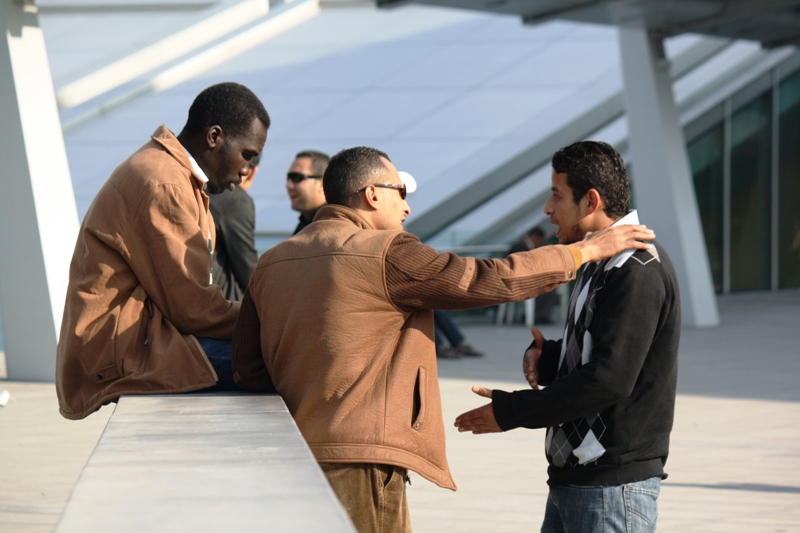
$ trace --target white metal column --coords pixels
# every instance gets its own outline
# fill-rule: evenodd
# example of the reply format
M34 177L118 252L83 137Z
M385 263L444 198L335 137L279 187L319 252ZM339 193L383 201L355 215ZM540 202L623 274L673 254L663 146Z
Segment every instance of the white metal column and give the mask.
M68 269L78 230L78 217L44 41L35 4L19 0L0 0L0 29L5 31L0 43L0 167L0 301L8 377L14 380L53 381L55 373L55 353L68 279Z
M664 56L662 44L651 40L646 30L635 28L620 27L619 34L630 142L635 170L633 189L641 221L656 232L658 241L667 249L677 271L681 292L683 323L698 327L711 326L720 324L712 280L684 138L679 122L669 75L669 65Z

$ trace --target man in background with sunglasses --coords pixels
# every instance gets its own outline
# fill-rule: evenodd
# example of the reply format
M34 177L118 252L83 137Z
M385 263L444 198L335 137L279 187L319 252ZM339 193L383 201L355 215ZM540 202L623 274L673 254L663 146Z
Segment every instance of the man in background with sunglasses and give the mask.
M293 234L298 233L311 223L316 213L326 202L322 184L322 178L330 158L327 154L313 150L304 150L297 154L287 173L286 187L291 203L291 208L300 213L299 222Z
M320 209L312 225L262 255L244 297L231 348L234 378L241 389L256 392L278 390L325 474L359 532L405 533L412 531L404 487L410 469L439 486L455 490L445 453L445 439L435 353L433 309L468 309L534 297L574 278L581 263L606 258L627 248L644 248L655 235L642 226L625 226L599 232L591 238L566 246L550 246L509 256L506 260L463 258L451 253L439 254L401 226L412 211L406 201L407 187L386 154L373 148L360 147L344 150L332 157L322 180L327 204Z

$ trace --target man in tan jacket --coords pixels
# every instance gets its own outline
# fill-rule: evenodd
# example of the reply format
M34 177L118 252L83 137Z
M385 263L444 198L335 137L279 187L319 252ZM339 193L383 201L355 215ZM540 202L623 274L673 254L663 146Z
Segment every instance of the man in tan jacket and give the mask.
M233 187L249 171L249 161L262 151L271 119L259 100L248 88L231 82L208 87L197 96L190 109L186 125L177 137L162 124L149 141L116 169L103 186L84 217L70 268L70 278L57 354L56 383L61 415L70 419L81 419L124 394L178 393L216 387L224 391L235 387L230 373L230 341L240 306L225 299L219 287L211 284L212 253L215 235L207 193L216 194Z
M403 182L385 153L364 147L343 150L331 159L322 181L327 202L306 229L261 256L242 303L242 311L234 334L232 360L235 381L246 391L279 391L321 467L360 532L409 532L411 528L404 487L408 468L442 487L455 490L445 455L445 440L437 373L432 309L466 309L531 298L574 278L582 262L608 257L623 249L647 247L641 240L654 239L653 233L642 226L627 226L603 231L571 246L551 246L509 256L506 260L463 258L451 253L440 254L401 228L410 211Z

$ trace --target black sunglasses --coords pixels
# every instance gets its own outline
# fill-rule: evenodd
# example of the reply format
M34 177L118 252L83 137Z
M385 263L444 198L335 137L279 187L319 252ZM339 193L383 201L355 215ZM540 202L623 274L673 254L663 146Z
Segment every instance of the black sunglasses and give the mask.
M320 179L324 176L318 175L309 175L298 172L289 172L287 175L287 180L291 181L296 184L306 179Z
M407 194L407 189L405 184L377 183L379 184L371 184L371 186L381 188L388 188L398 190L400 194L401 199L405 201ZM359 194L367 189L370 186L368 186L358 190L352 194Z

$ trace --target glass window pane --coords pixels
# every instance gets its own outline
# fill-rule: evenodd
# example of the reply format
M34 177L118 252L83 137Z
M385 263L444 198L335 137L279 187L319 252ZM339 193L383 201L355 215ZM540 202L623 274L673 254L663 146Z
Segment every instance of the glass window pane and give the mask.
M771 173L771 93L766 93L733 115L731 123L731 181L730 286L732 291L753 290L765 290L770 288L771 242L770 205Z
M724 191L723 187L724 171L723 158L724 154L723 143L723 125L721 124L695 140L688 147L688 153L705 240L712 277L716 292L722 292L723 288L722 280L723 272L723 218L724 214L723 201Z
M779 89L779 174L778 197L779 214L778 231L778 288L800 288L800 72L782 82Z

